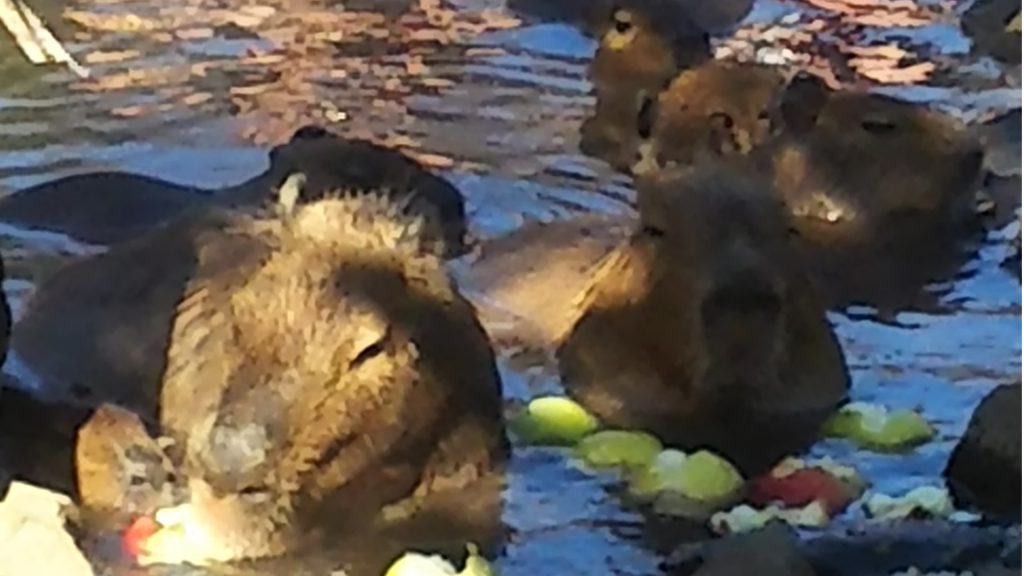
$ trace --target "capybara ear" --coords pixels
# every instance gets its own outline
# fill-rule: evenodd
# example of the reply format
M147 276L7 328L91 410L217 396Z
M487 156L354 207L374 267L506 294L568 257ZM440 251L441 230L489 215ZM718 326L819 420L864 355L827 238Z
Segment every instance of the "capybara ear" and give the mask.
M292 136L288 142L293 142L299 140L307 140L318 139L330 136L331 134L327 129L322 126L315 124L311 124L300 127Z
M284 181L278 189L277 201L279 210L282 215L292 215L305 187L307 180L306 174L300 172L293 172Z
M779 106L782 128L796 133L808 131L817 123L818 117L830 95L830 90L822 80L816 76L805 72L800 72L792 79L783 92Z

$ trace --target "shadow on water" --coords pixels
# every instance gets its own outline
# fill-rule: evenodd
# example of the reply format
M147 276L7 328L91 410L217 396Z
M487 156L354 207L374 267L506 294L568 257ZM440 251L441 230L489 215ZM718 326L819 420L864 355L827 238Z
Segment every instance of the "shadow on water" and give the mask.
M578 212L622 213L633 200L629 183L599 162L578 154L578 126L594 104L585 73L594 42L573 27L557 23L525 23L496 0L460 0L452 4L422 0L411 9L396 5L392 16L348 11L312 0L269 0L260 5L228 7L229 2L129 0L75 1L45 14L93 76L82 80L62 69L29 67L9 43L0 43L0 185L8 191L78 171L117 168L210 187L236 183L265 169L265 146L284 140L296 127L309 122L332 123L337 130L400 147L442 172L466 193L475 234L495 236L528 221L567 217ZM832 316L853 372L853 399L921 409L940 427L939 440L902 456L869 454L832 440L820 443L812 452L855 464L879 491L895 493L923 483L936 483L954 441L964 429L971 410L992 386L1020 379L1020 286L1016 277L999 266L1010 247L996 230L953 280L931 288L942 314L899 312L882 323L874 310L854 308ZM615 478L581 471L559 449L517 449L511 465L504 517L511 533L497 564L505 574L658 574L661 557L645 544L640 515L617 500ZM934 60L937 70L923 82L878 87L882 91L941 106L973 121L1019 105L1020 89L1008 87L992 60L968 53L970 44L953 24L941 19L934 25L868 28L850 42L891 42L907 52L901 66ZM17 311L32 287L31 279L82 249L68 240L2 230L10 277L4 285ZM556 380L510 359L501 367L511 401L561 389ZM803 4L760 1L745 23L755 28L800 8L800 17L822 13ZM273 572L326 574L329 562L319 557L267 567ZM158 571L111 569L118 574L207 574L176 567Z

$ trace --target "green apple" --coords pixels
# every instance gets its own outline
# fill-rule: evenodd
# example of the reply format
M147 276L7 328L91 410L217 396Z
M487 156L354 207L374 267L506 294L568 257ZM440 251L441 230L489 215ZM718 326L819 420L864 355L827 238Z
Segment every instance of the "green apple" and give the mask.
M526 444L571 446L595 431L599 426L598 420L577 403L566 397L549 396L533 399L524 410L510 421L509 426L514 435Z
M656 437L648 433L635 431L611 430L605 430L593 434L580 441L576 448L576 455L590 466L598 468L622 466L628 468L636 468L646 466L651 463L662 450L662 444Z

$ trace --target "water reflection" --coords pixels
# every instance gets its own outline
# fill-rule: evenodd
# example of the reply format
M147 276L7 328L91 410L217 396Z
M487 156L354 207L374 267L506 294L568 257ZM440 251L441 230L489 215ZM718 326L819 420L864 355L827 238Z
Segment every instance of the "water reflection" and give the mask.
M475 234L492 237L528 221L567 217L578 212L624 213L633 196L628 183L603 164L578 154L578 126L594 104L585 77L594 42L565 24L524 24L518 15L481 0L396 2L393 14L343 10L316 0L270 0L242 7L226 0L193 0L171 3L154 0L77 0L44 14L78 59L92 68L93 77L81 80L59 67L30 67L12 47L0 51L0 179L9 190L84 169L119 168L210 187L236 183L265 169L265 146L283 141L298 126L312 122L331 124L344 133L398 146L444 172L467 195ZM866 454L837 441L823 442L813 452L853 463L882 491L898 491L921 481L934 482L971 410L992 385L1020 378L1020 288L1017 278L998 267L1005 244L994 234L964 268L965 273L941 288L948 315L899 314L888 324L877 322L872 311L833 317L854 373L853 398L922 409L939 425L941 440L904 456ZM1019 105L1020 89L1008 88L1002 69L968 51L969 43L952 24L950 3L810 1L799 5L764 0L759 3L733 36L716 40L718 56L740 59L783 57L842 84L864 87L890 82L883 90L950 109L969 120ZM505 574L658 574L660 556L641 543L641 516L616 497L616 479L580 472L557 449L518 450L511 467L504 520L513 531L497 564ZM4 285L17 309L32 286L25 281L81 247L69 241L1 232L12 278ZM548 371L531 371L521 360L502 366L510 398L560 390ZM277 573L327 573L333 562L314 556L306 563L277 565ZM119 574L158 573L117 568ZM188 570L168 569L159 573L183 574Z

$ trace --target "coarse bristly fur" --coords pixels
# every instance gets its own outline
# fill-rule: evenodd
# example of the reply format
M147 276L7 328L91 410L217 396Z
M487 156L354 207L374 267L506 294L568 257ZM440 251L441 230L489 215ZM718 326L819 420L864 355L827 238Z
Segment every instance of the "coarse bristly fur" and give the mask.
M338 196L299 207L284 218L241 217L228 233L249 235L261 255L226 275L208 274L201 265L177 311L161 396L161 424L176 443L171 454L183 467L201 501L195 508L206 512L226 558L274 555L287 548L291 535L322 520L324 502L345 523L364 524L384 506L451 488L461 488L493 471L506 456L498 379L493 354L471 306L457 294L438 256L421 249L420 223L383 198Z

